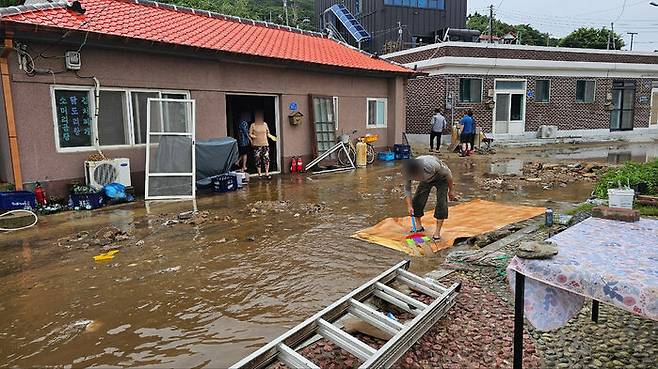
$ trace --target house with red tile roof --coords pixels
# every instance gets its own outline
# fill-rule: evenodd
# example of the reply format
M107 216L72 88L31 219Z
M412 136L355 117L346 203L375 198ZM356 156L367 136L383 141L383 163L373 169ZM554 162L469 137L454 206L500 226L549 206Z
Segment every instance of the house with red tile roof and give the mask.
M196 103L196 139L201 140L229 136L237 137L240 119L252 119L255 111L263 111L271 132L280 138L271 148L273 171L285 171L291 158L302 157L306 162L323 150L321 143L342 133L379 134L378 147L390 146L401 141L405 125L405 82L415 72L396 63L378 58L314 32L145 0L89 0L73 1L45 0L41 3L0 9L0 31L4 39L0 60L3 103L0 108L0 181L29 184L40 181L56 191L73 180L84 177L83 161L100 150L105 156L130 159L134 185L139 189L145 167L147 104L148 98L191 99ZM301 124L293 124L289 116L297 112L302 114Z

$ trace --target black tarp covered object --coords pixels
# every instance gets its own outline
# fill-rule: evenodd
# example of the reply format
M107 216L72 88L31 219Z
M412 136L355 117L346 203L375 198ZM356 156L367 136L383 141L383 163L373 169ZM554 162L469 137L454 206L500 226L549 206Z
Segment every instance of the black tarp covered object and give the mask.
M211 183L211 177L229 172L234 164L238 162L239 156L238 147L236 139L229 137L225 137L203 141L196 141L196 173L197 187L208 187Z

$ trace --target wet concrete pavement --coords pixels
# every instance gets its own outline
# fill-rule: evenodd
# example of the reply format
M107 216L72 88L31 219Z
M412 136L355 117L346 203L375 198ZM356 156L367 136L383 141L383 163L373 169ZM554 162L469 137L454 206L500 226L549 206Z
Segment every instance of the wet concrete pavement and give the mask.
M79 367L100 366L204 367L224 368L407 256L394 251L349 238L355 231L372 225L386 217L403 215L405 211L401 198L401 180L397 163L385 163L351 173L316 176L283 176L270 182L255 181L244 190L231 194L202 196L197 203L199 210L208 211L208 219L200 225L164 223L192 207L190 203L162 204L150 207L148 214L141 202L122 207L41 217L38 226L28 231L0 235L0 365L25 367L50 365ZM540 152L515 150L487 156L462 159L450 156L446 159L456 176L457 189L466 199L480 196L517 204L546 205L561 208L588 198L592 183L576 182L565 188L546 191L531 183L513 192L485 193L475 185L475 178L498 170L514 160L555 160L547 149ZM91 241L108 226L120 228L130 236L114 260L98 264L91 259L100 251ZM437 267L444 255L412 261L412 270L421 274ZM82 239L70 240L76 234Z

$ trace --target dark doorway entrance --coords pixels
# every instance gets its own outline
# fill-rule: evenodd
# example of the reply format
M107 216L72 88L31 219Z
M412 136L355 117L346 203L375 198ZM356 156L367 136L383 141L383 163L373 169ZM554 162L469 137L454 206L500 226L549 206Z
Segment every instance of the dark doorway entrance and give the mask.
M254 113L257 111L262 111L264 115L264 119L268 124L271 134L278 137L276 113L276 102L277 98L273 96L249 95L234 95L226 94L227 135L234 138L238 139L238 126L242 118L247 120L249 124L254 123ZM270 172L279 172L279 160L277 143L270 141ZM253 174L257 173L256 169L253 151L250 150L248 158L248 173Z
M635 88L635 81L619 81L613 81L612 97L613 109L611 113L610 131L620 131L633 130L634 112Z

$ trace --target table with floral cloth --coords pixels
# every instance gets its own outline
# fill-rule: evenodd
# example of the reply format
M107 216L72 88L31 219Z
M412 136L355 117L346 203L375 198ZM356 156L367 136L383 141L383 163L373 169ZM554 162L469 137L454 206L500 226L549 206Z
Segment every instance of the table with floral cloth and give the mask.
M510 283L517 296L523 296L521 310L517 304L516 313L527 318L530 323L539 330L545 331L559 328L578 313L587 299L609 304L653 320L658 320L658 220L643 219L638 222L630 223L594 218L590 218L549 239L558 246L558 255L546 260L523 259L516 257L511 261L507 269ZM516 276L523 277L525 288L520 291L515 289Z

